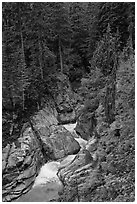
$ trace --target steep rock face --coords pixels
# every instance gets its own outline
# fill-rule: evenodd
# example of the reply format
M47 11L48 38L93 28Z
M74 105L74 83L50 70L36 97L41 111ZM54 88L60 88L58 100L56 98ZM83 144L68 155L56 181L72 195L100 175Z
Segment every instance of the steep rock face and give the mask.
M3 149L3 159L2 163L3 167L3 201L10 201L17 198L24 193L30 190L42 164L42 163L52 159L55 160L61 158L69 154L73 154L77 153L80 149L79 144L74 139L71 133L62 126L58 125L57 117L57 113L56 109L52 100L48 100L48 102L45 102L44 108L31 117L28 123L25 123L21 129L19 134L13 142L8 140L7 143Z
M55 100L57 112L58 112L58 120L60 124L62 124L74 122L76 121L76 117L74 109L75 103L76 105L76 100L72 91L71 88L68 77L66 75L62 74L57 74L59 75L50 77L49 83L51 91L52 94ZM54 84L53 82L54 80Z
M64 182L62 183L67 183L73 179L70 177L73 177L75 173L75 171L76 171L80 168L92 162L93 160L90 154L87 150L84 149L80 151L72 162L72 163L67 166L59 171L58 174L59 178Z
M3 155L2 160L2 168L3 188L3 192L2 190L3 197L3 201L10 201L18 197L23 193L27 192L31 187L32 186L36 176L43 161L43 157L38 139L35 136L30 126L26 124L27 126L16 141L12 143L7 145L3 150L2 155Z
M97 100L92 100L94 101L90 101L90 102L85 104L83 108L80 110L79 111L79 115L77 123L75 130L83 139L88 140L89 140L90 137L92 137L94 131L97 123L95 114L95 110L97 109L99 105L99 101Z
M51 114L48 110L44 108L35 115L32 119L33 126L39 136L41 141L42 141L44 150L46 152L48 148L49 155L52 160L55 160L63 157L70 154L76 154L80 149L80 147L77 141L75 141L75 140L71 133L65 129L62 125L58 125L57 126L58 122L54 115Z
M3 151L2 171L3 175L3 201L10 201L19 197L24 193L30 190L36 177L43 162L47 162L49 160L55 160L61 158L70 154L76 154L80 149L78 142L74 140L74 136L62 126L57 124L59 123L58 118L60 121L60 123L64 123L72 121L75 119L75 116L73 108L74 101L67 77L65 75L61 75L56 78L56 83L51 83L55 86L51 87L54 97L49 99L49 96L43 100L43 108L36 113L35 115L31 116L27 123L23 123L25 124L19 128L17 123L17 130L16 135L12 135L13 141L10 137L3 141L4 142Z

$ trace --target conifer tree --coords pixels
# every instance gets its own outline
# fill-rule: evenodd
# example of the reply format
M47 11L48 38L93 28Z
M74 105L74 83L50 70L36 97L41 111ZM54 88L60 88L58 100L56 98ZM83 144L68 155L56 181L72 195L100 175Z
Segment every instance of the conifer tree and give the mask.
M115 115L115 104L116 84L116 74L118 65L119 47L120 47L119 34L118 29L115 36L113 36L111 32L110 26L108 23L107 31L103 38L98 44L98 46L95 52L94 53L93 58L91 63L93 63L96 68L101 70L102 74L103 72L104 77L107 77L106 92L105 99L104 103L105 109L106 118L108 123L112 123L114 121Z
M59 57L60 67L61 72L63 72L64 66L64 53L67 48L68 48L71 35L71 31L69 22L68 9L67 10L63 2L54 3L56 2L50 4L51 13L49 17L50 28L50 35L47 37L57 46L54 46L54 52L55 52L57 56L57 60Z

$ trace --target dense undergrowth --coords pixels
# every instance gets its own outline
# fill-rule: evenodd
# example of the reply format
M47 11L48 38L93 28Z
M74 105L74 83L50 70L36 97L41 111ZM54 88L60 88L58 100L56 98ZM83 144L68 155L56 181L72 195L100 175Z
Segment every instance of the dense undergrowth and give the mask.
M125 62L122 56L120 60L119 65L117 72L116 83L116 101L115 118L114 122L109 125L105 120L105 116L103 106L101 112L101 106L98 112L98 132L100 136L100 139L98 147L98 151L100 159L100 170L105 182L105 184L99 187L89 195L87 197L85 201L112 201L125 202L134 201L135 169L135 123L134 125L135 117L135 88L134 70L135 66L134 61L134 56L132 53Z
M106 119L105 108L105 101L106 87L105 80L107 81L107 77L105 78L98 69L85 78L82 79L82 85L78 91L81 96L85 101L84 108L87 109L93 105L91 102L95 99L99 99L100 103L99 107L96 112L97 124L96 130L99 136L99 140L97 150L98 158L99 156L98 172L100 179L100 184L94 187L88 188L82 193L78 191L74 194L72 189L71 191L68 186L65 188L63 193L62 193L59 201L76 201L79 197L79 201L90 202L107 202L111 201L118 202L133 202L135 198L135 123L134 125L135 117L135 87L134 71L135 65L133 52L130 52L130 55L125 59L126 52L124 50L119 59L119 65L117 71L116 80L116 84L115 119L112 123L108 123ZM69 191L74 196L67 196Z

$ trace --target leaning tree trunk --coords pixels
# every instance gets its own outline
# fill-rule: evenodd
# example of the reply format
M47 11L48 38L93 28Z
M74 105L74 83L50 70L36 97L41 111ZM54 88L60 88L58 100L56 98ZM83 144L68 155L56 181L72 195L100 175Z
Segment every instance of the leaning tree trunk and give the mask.
M118 60L117 53L114 60L115 61L114 63L114 67L113 67L109 82L108 83L106 91L105 102L105 110L106 120L110 125L115 119L115 108L116 92L116 72L118 64Z
M24 94L25 89L26 88L24 88L26 84L25 83L25 72L26 64L25 59L24 44L22 29L21 14L21 7L20 3L18 3L19 19L19 27L20 31L21 45L21 73L22 89L22 108L24 112L25 104L25 92Z
M24 47L23 36L22 31L20 32L21 38L21 46L22 54L21 58L22 62L21 61L22 66L22 70L20 71L22 71L21 75L22 81L22 106L24 112L25 104L25 97L24 90L25 92L24 87L24 79L25 65L26 67L25 60Z
M61 48L61 41L59 36L59 51L60 61L61 73L63 73L63 62Z

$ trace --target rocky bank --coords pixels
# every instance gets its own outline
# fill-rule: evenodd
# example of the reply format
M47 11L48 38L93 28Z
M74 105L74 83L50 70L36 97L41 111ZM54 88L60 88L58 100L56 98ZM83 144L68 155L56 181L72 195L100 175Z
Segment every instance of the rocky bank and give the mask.
M63 184L63 188L59 193L59 197L49 201L68 202L84 202L129 201L134 201L134 141L133 126L125 126L126 122L124 123L117 119L111 124L105 123L104 111L103 106L97 98L93 100L86 102L85 105L80 107L80 103L75 99L65 76L59 76L52 89L55 94L52 98L47 98L43 100L43 107L29 118L28 122L24 123L16 140L7 143L3 148L3 201L11 201L16 199L30 190L42 165L49 161L57 161L62 162L58 169L57 176ZM77 120L75 130L69 131L62 124L70 123ZM67 155L73 158L67 162ZM125 135L125 129L129 133Z

